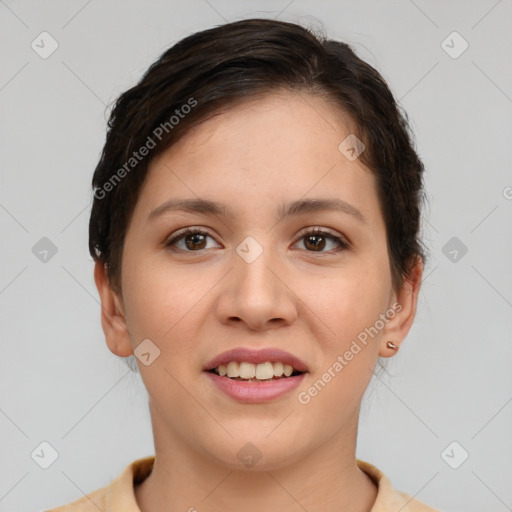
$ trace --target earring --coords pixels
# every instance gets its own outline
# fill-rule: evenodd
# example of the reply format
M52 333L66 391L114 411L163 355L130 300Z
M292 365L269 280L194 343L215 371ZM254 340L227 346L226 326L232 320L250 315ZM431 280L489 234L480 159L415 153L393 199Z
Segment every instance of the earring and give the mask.
M398 350L399 347L391 341L388 341L386 345L387 345L387 347L394 350Z

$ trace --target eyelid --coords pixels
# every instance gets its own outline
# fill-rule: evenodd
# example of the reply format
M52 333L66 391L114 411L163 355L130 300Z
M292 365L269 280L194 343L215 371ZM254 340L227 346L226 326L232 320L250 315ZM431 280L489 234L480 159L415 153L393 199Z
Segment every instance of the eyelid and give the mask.
M309 226L302 229L299 233L298 237L300 238L307 234L316 233L333 236L334 238L338 238L344 243L348 246L352 247L352 244L348 238L344 235L330 228L325 227L321 226Z
M171 242L176 242L188 234L196 234L198 233L206 235L214 239L218 243L215 236L206 228L198 226L188 226L178 230L172 233L165 239L163 243L164 247L170 246ZM195 252L193 251L187 251L190 252Z
M302 228L299 233L296 240L293 245L297 244L305 235L316 234L323 235L328 238L330 237L340 245L337 249L329 251L305 251L308 252L327 255L351 248L352 244L346 236L330 228L319 226L310 226ZM203 234L210 237L218 243L215 236L206 228L198 226L188 226L172 233L163 243L164 247L172 247L185 236L188 234ZM183 251L186 252L200 252L204 250L197 251Z

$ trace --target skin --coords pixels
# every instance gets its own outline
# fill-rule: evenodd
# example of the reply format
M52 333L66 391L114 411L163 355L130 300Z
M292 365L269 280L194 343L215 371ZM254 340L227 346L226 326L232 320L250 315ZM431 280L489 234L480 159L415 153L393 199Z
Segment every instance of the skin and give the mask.
M385 345L389 339L399 346L409 331L415 315L423 267L420 258L400 290L393 289L385 228L373 174L357 159L351 162L337 147L351 132L349 120L321 98L292 92L276 92L232 108L203 123L152 161L126 235L122 261L122 293L113 292L101 263L95 265L95 279L102 303L102 325L109 349L120 357L130 356L141 341L148 338L160 349L160 356L147 367L138 360L139 370L149 395L156 456L153 472L134 492L142 512L197 509L202 512L228 510L260 511L265 510L324 512L344 510L370 511L378 493L374 482L357 466L355 455L360 404L379 357L392 357L396 352ZM240 346L259 348L276 346L301 358L310 370L299 388L271 402L245 404L229 398L214 387L202 370L206 362L223 351ZM298 393L308 389L350 346L360 332L374 324L397 301L402 307L384 327L306 406L297 400ZM276 220L277 208L284 203L310 198L340 198L358 209L368 219L366 223L340 211L322 211ZM150 211L171 198L211 199L228 205L235 217L172 211L148 222ZM326 238L317 250L304 236L312 226L326 229L351 241L350 248L334 253L339 244ZM190 225L210 232L196 250L197 239L180 240L174 252L163 244L177 231ZM254 262L248 263L234 250L249 235L264 249ZM248 441L255 445L263 457L250 469L237 458L237 453Z

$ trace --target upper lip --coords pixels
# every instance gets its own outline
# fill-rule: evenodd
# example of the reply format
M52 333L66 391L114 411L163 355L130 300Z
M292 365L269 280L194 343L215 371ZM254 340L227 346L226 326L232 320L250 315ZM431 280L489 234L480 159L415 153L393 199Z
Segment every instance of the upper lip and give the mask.
M306 364L299 358L283 350L276 348L250 349L252 348L239 347L229 350L218 355L204 365L203 371L206 371L214 369L221 365L225 365L231 361L248 362L255 364L267 362L280 362L288 364L298 371L303 372L308 372Z

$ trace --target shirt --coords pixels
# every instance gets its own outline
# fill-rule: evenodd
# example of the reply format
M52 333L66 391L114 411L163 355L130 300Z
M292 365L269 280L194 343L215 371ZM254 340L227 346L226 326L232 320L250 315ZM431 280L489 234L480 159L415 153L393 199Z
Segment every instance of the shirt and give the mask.
M123 472L108 485L89 494L69 504L45 511L46 512L102 512L141 512L137 504L134 491L134 486L142 482L151 472L155 458L155 456L149 456L134 461L125 468ZM367 474L374 481L378 488L377 498L370 512L441 512L437 509L431 508L420 501L402 492L395 490L392 486L389 479L377 468L368 462L356 459L358 467Z

